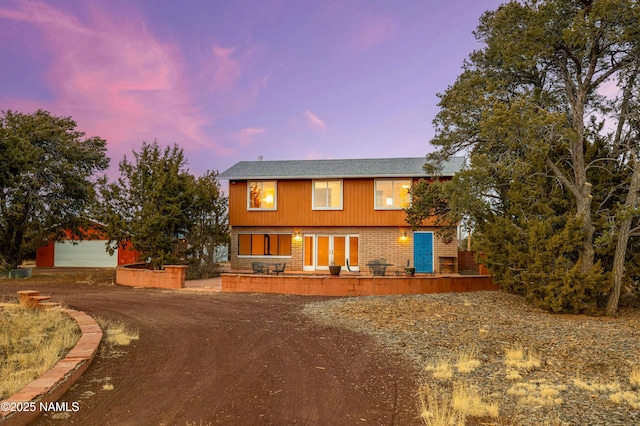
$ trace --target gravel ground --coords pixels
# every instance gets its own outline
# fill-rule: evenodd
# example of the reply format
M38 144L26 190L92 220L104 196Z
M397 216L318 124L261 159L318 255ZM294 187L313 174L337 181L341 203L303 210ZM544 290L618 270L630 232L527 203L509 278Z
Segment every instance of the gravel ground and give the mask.
M457 384L472 385L478 389L486 402L499 404L500 419L484 420L475 424L555 425L640 425L640 377L632 378L632 371L640 373L640 309L624 310L615 318L551 314L528 305L522 298L502 292L478 292L423 295L346 298L308 304L303 312L323 325L341 327L374 336L393 351L403 355L425 371L419 381L447 393ZM453 377L445 379L436 379L428 368L443 359L455 366L459 354L471 351L480 364L473 372L463 374L453 366ZM518 348L540 361L540 365L523 368L510 367L505 364L507 350Z

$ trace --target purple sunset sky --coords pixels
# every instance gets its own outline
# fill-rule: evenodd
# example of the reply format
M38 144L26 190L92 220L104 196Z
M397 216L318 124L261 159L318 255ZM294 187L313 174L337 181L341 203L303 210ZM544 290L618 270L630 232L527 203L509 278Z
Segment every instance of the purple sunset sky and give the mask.
M239 0L235 1L171 0L143 0L29 1L10 0L0 3L0 109L29 113L41 108L59 116L72 116L87 135L106 138L114 171L123 155L156 138L161 145L177 143L184 149L190 171L198 176L208 170L222 171L241 160L255 160L260 155L269 160L425 156L434 131L431 122L437 112L437 95L456 80L464 59L478 46L472 33L483 11L497 8L505 0L399 0Z

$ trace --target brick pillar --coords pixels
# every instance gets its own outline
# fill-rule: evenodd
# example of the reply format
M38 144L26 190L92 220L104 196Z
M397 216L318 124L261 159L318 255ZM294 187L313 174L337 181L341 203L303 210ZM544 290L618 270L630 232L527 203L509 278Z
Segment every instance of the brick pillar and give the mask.
M164 269L170 276L171 288L184 288L185 284L187 265L165 265Z

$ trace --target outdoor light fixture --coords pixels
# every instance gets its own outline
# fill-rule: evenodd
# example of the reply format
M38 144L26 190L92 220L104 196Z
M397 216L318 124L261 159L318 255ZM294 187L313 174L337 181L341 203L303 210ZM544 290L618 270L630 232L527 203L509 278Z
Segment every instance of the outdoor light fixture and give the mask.
M300 241L302 238L301 233L296 231L294 235L294 240L296 241Z
M402 231L401 233L400 240L403 241L407 241L408 239L408 237L406 231Z

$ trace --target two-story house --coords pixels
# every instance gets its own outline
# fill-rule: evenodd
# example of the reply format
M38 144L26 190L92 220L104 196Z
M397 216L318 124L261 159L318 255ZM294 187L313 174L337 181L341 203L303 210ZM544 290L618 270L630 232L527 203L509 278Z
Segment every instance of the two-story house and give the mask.
M419 273L456 272L457 240L443 241L434 233L438 229L426 223L414 232L407 223L404 209L410 202L408 191L413 180L432 178L423 171L424 158L405 158L278 161L242 161L220 174L219 179L229 179L229 221L231 228L230 256L232 269L251 269L251 263L256 261L287 262L287 271L304 271L326 270L331 263L353 270L366 270L367 262L382 258L399 269L409 264ZM440 177L451 177L462 167L463 158L455 158L441 169Z

